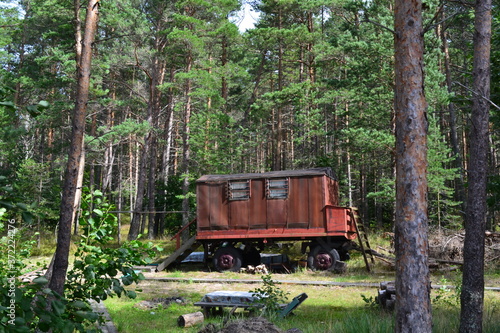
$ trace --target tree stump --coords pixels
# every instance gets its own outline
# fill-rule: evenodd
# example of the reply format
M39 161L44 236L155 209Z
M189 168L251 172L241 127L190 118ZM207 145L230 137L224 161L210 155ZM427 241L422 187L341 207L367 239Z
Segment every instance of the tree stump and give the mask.
M381 282L380 285L380 290L378 291L378 295L376 299L377 303L381 305L384 309L393 310L395 306L396 296L395 282L393 281L388 281L386 282Z
M177 319L178 325L178 326L183 327L190 327L196 324L201 323L204 321L204 316L202 312L194 312L196 313L191 313L179 316L178 321Z

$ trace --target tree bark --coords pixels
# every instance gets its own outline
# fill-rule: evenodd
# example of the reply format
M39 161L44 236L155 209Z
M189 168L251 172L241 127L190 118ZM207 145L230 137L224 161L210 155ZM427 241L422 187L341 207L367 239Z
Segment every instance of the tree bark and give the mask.
M191 99L192 83L190 78L186 81L185 92L185 100L183 132L182 140L183 144L182 167L183 177L182 192L184 197L182 201L182 207L183 213L182 222L182 226L188 225L190 221L189 214L189 190L190 182L189 178L191 154L191 150L189 142L190 138L190 134L191 104ZM186 73L190 73L193 65L193 59L191 50L188 50L186 58L187 60ZM185 241L189 238L189 230L185 229L181 235L182 240Z
M396 208L395 235L396 263L396 332L432 332L430 295L430 278L428 265L427 204L427 136L426 101L424 93L422 5L421 0L396 0L395 5L395 101L396 123Z
M143 214L143 205L144 199L145 185L147 177L147 171L146 164L149 153L149 138L150 134L145 138L143 147L139 157L140 160L137 169L138 170L136 192L135 200L132 218L128 235L128 240L135 240L139 236L141 225L141 218Z
M68 259L70 246L71 226L73 214L76 189L79 170L79 164L82 151L84 135L86 110L89 97L90 76L92 52L92 47L97 29L99 0L89 0L87 10L83 41L82 44L82 56L78 68L78 76L76 100L72 123L72 133L67 165L66 168L63 188L57 244L52 275L49 284L49 288L61 295L64 293L64 287L68 265Z
M204 314L201 312L194 312L196 313L191 313L183 315L181 315L178 319L178 326L181 327L190 327L203 322L204 320Z
M158 143L156 131L152 129L152 134L150 146L148 188L148 208L149 212L148 217L148 239L152 240L157 237L154 226L156 212L156 204L155 200L157 189L156 189L157 169L158 162L157 157ZM165 75L165 61L158 55L156 55L153 64L153 72L152 72L150 105L151 111L150 123L153 129L159 128L159 117L161 109L161 103L162 93L158 86L163 84ZM166 44L158 37L155 42L155 50L160 54Z
M85 161L85 150L83 146L79 161L79 168L76 187L72 217L74 231L74 235L78 235L79 227L79 219L80 215L78 213L79 208L81 203L82 191L84 175ZM82 140L82 145L84 144Z
M468 178L469 182L465 226L463 280L462 282L460 332L466 333L482 332L482 327L484 292L484 258L485 236L487 206L486 199L486 192L488 161L487 155L489 150L489 110L490 80L491 23L492 19L491 12L492 5L491 0L477 0L475 10L473 81L473 97L470 132L469 137L469 149Z

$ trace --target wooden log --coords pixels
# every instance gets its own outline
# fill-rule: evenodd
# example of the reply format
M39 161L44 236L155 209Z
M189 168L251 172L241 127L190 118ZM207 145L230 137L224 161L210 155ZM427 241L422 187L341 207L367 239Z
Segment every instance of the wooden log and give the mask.
M390 294L395 294L395 281L386 281L384 282L380 282L380 290L388 290L386 291Z
M429 260L433 260L439 263L449 264L456 265L463 265L463 262L459 261L443 260L441 259L429 258Z
M196 324L201 323L204 321L204 317L203 313L198 311L199 312L191 313L179 316L178 320L177 320L179 328L180 327L190 327Z
M393 310L395 306L396 293L395 286L395 281L388 281L384 282L380 282L380 288L378 291L378 295L376 299L376 302L380 304L382 308L390 310Z

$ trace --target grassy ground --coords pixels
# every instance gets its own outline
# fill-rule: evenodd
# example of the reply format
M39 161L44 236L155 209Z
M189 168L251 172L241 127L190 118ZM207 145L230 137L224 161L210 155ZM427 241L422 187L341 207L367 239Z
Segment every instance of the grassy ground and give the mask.
M280 288L289 293L289 299L305 291L309 297L294 311L294 315L282 320L274 319L273 322L282 329L299 328L305 333L327 333L332 332L359 333L394 332L394 314L381 309L373 303L377 292L377 288L298 285L281 283ZM223 316L206 319L204 323L190 328L178 328L177 323L178 317L185 314L200 311L199 307L192 306L194 302L200 301L203 295L209 292L220 290L253 291L258 285L254 284L234 283L225 283L163 282L147 280L138 285L143 291L137 300L109 299L105 303L120 333L197 332L209 322L221 327L228 314L227 310ZM393 268L378 260L371 273L367 272L363 259L360 254L354 252L348 264L347 273L335 274L328 272L315 272L305 269L290 273L272 273L272 280L277 281L320 281L376 283L395 279ZM459 315L458 295L453 287L460 285L461 271L434 271L431 278L433 285L447 285L451 288L434 289L431 296L433 303L433 331L438 333L458 331ZM261 280L258 275L238 273L219 273L195 264L186 264L170 271L144 274L149 277L168 277L192 279L199 278L206 278L236 280ZM484 332L500 332L500 292L486 291L485 303ZM182 296L188 301L183 305L175 304L164 308L152 310L143 310L133 306L142 300L174 296ZM485 278L487 286L500 286L500 271L491 268ZM247 312L238 310L234 319L248 316Z
M290 299L305 291L309 298L295 310L294 315L282 320L272 320L281 329L300 328L304 333L341 332L392 332L394 323L393 314L370 305L377 293L377 288L322 286L310 286L283 284L279 286L290 295ZM204 294L218 290L229 290L250 291L256 288L257 284L214 284L198 283L160 282L147 280L137 286L143 290L135 300L120 298L107 299L105 303L120 333L197 332L204 324L211 323L221 326L225 317L208 318L203 324L190 328L177 328L177 319L180 315L200 311L193 304L201 299ZM348 264L348 271L343 274L335 274L327 272L314 272L303 269L287 274L272 273L273 280L354 282L377 283L383 281L394 280L394 270L386 263L377 260L373 272L367 273L361 254L354 252ZM432 294L432 300L441 299L433 302L433 322L434 332L449 332L458 331L459 309L454 289L435 289ZM151 277L206 278L239 280L246 279L261 280L258 275L213 272L199 265L184 265L171 271L144 274ZM485 299L484 332L500 332L500 292L487 291ZM138 302L155 298L181 296L187 300L186 304L173 304L164 308L149 310L140 309L134 306ZM434 271L431 278L433 285L440 284L455 286L460 284L461 271ZM496 267L487 267L485 281L487 286L500 287L500 268ZM154 242L164 248L156 259L160 261L173 252L175 244L168 238ZM390 248L387 239L371 235L370 240L374 249ZM39 252L40 257L34 257L32 262L42 262L47 264L50 258L45 255L45 246ZM293 260L303 259L297 249L292 248L288 253ZM238 310L235 317L244 317L248 313ZM121 238L126 239L126 225Z
M336 332L353 332L357 333L368 332L393 332L393 313L385 311L364 300L362 295L368 300L373 300L377 292L376 288L338 287L287 285L282 284L280 288L289 293L291 298L305 291L309 297L294 311L294 315L282 320L276 319L272 321L282 329L299 328L305 333ZM222 284L188 283L145 281L140 287L144 290L136 300L120 299L109 299L104 303L121 333L196 332L209 322L221 326L225 316L209 318L202 324L189 328L178 328L176 319L181 315L198 311L201 309L192 305L208 292L219 290L227 290L250 291L256 288L256 284ZM450 291L444 300L433 302L433 314L434 332L450 332L457 331L459 320L459 308L454 303L454 293ZM500 292L486 292L484 332L500 332ZM160 297L172 297L181 296L187 300L186 305L173 304L165 308L145 310L133 306L141 300L148 300ZM239 310L235 313L235 318L248 316L246 312ZM441 291L433 291L432 299L436 298ZM282 279L282 276L273 275L273 279ZM229 314L226 310L225 317Z

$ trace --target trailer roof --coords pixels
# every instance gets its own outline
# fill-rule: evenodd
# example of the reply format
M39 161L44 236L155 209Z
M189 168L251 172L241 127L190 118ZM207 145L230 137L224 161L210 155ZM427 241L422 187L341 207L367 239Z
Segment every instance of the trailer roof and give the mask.
M199 178L196 182L216 182L232 180L250 179L267 178L297 177L306 176L320 176L325 175L331 178L336 179L335 175L331 168L324 167L322 168L314 168L298 170L292 170L274 171L259 173L226 174L214 175L205 175Z

